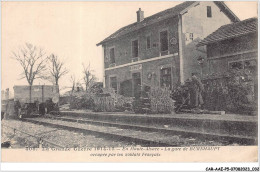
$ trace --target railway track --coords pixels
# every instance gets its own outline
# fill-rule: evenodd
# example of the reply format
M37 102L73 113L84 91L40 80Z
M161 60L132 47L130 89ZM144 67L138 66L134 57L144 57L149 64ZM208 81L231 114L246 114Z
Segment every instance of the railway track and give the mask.
M178 146L201 145L212 145L212 141L217 145L228 145L234 143L242 145L245 144L254 144L256 141L254 137L250 137L231 135L227 135L221 134L192 131L183 130L178 128L171 129L165 128L161 128L150 126L137 125L133 125L122 123L116 123L104 121L93 120L75 117L65 117L61 116L59 117L51 115L46 118L30 118L24 119L25 121L52 127L57 128L61 128L65 130L72 130L77 132L81 132L94 135L108 139L117 140L121 140L134 143L138 145L147 146L154 146L158 147L163 146ZM191 140L190 137L194 137Z
M231 135L223 134L208 132L195 131L182 129L176 127L174 128L164 128L151 126L143 125L137 125L122 123L123 122L117 123L109 122L105 121L93 120L85 118L73 117L65 117L49 116L49 118L59 120L87 124L91 124L103 126L116 127L123 129L128 129L144 131L153 132L158 132L165 133L173 135L180 135L184 137L193 137L202 139L207 139L216 141L229 142L232 140L233 142L243 144L252 144L256 143L256 138L254 137L250 137L238 135Z
M2 127L5 127L9 129L13 130L13 138L16 134L17 136L17 133L21 133L28 136L36 139L37 141L37 143L39 147L43 147L43 145L45 146L49 146L57 148L65 148L65 146L55 143L49 140L45 139L40 136L37 135L41 134L43 133L31 133L23 131L14 127L9 126L4 124L2 124ZM50 132L52 131L48 131L46 132Z

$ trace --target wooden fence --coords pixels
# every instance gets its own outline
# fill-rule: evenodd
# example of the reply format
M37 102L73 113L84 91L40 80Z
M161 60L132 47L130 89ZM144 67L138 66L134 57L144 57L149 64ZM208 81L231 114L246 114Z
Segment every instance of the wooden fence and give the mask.
M94 111L110 112L116 111L115 110L115 102L114 98L113 98L109 96L106 96L102 97L94 97L94 105L95 103Z

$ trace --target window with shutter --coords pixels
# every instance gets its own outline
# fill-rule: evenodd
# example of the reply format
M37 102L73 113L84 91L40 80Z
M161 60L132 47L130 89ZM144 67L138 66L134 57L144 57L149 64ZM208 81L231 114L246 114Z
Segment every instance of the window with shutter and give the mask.
M111 48L110 51L110 64L116 63L115 62L115 52L114 48Z
M133 42L132 40L132 56L133 58L138 57L138 40L134 40Z
M160 47L161 55L167 55L168 53L168 34L167 30L165 31L160 32Z
M167 87L171 89L172 84L171 83L171 79L172 81L171 76L171 68L169 67L170 68L165 68L161 69L161 73L160 82L161 87Z
M212 13L211 6L207 6L207 17L210 18L212 17Z
M146 48L149 49L151 48L151 38L152 37L148 36L146 38Z
M117 94L117 78L115 77L110 77L110 88L113 88Z

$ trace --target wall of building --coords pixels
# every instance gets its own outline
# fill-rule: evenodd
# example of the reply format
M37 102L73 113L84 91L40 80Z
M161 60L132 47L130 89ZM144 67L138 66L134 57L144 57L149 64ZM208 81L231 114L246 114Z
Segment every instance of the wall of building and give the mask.
M214 43L207 46L207 54L208 58L217 57L224 55L235 53L242 52L250 50L256 50L257 48L257 34L255 33L252 33L238 37L230 39L224 40L220 42Z
M220 73L227 72L228 70L228 64L231 62L242 60L251 59L257 59L257 35L256 33L253 33L239 37L211 44L207 46L207 51L209 62L209 74L216 73Z
M109 60L109 49L112 47L116 48L115 49L115 58L116 66L128 63L130 63L132 59L132 49L131 44L132 40L138 39L139 45L139 60L142 60L160 56L159 33L160 31L164 30L168 30L168 38L169 42L173 38L178 39L178 19L176 18L170 18L155 24L151 25L148 26L126 35L121 37L121 38L116 40L105 43L104 48L105 68L108 68L110 63ZM178 43L172 45L169 43L169 54L173 54L178 52ZM149 49L146 48L146 37L150 35L151 41L151 48Z
M110 63L109 52L109 48L115 48L115 60L116 66L127 64L131 65L132 57L132 49L131 44L133 40L138 39L139 45L139 60L143 60L158 57L160 56L160 52L159 35L160 31L168 29L169 51L170 54L177 54L182 58L175 58L174 62L170 61L170 64L174 63L175 69L176 82L180 81L181 77L183 82L190 77L192 72L195 72L206 75L208 72L208 63L206 59L203 63L203 65L199 65L197 59L200 57L207 59L206 47L200 47L198 51L196 46L198 42L223 25L231 23L231 20L216 6L214 2L201 2L195 6L188 9L187 13L182 15L180 25L178 25L179 21L178 17L167 19L153 25L147 26L136 31L121 37L115 40L108 42L103 45L104 51L104 63L105 69L109 68ZM126 67L105 71L105 85L109 86L109 77L114 75L118 76L118 82L126 80L130 80L132 76L129 67ZM149 34L151 37L151 49L146 49L146 38ZM207 6L211 6L212 14L211 18L207 18ZM145 68L146 63L142 69L144 71L148 72L154 70L155 66ZM176 39L176 43L172 44L169 41ZM188 38L191 32L193 36L192 40ZM179 46L181 46L181 54L179 51ZM179 41L179 36L182 40ZM154 64L157 66L160 64Z
M214 2L206 1L205 2L201 2L196 6L189 9L186 13L182 15L182 31L183 59L182 57L183 65L183 81L190 77L192 72L195 72L205 74L208 72L208 67L207 61L203 61L202 70L197 60L200 56L206 59L207 56L205 48L201 47L197 48L201 51L198 51L196 47L197 43L216 30L223 25L231 23L231 20L216 6ZM207 17L207 6L210 6L212 11L212 17L210 18ZM193 35L193 41L189 38L191 32Z
M1 100L7 100L11 97L10 96L9 88L5 89L7 90L1 90Z
M44 102L49 99L54 97L57 93L57 86L41 85L35 85L31 87L31 102L33 102L37 100L40 102ZM28 86L15 86L13 87L14 91L14 100L18 100L23 103L28 102L29 102L30 98L30 87Z
M109 78L112 77L116 76L117 78L117 87L119 91L120 89L120 84L125 81L129 81L132 82L132 74L140 72L141 76L142 85L151 87L152 86L160 86L160 71L161 69L170 67L172 68L171 73L172 71L172 84L173 86L177 83L179 78L179 74L178 73L179 69L176 68L176 60L179 56L172 56L170 57L158 60L151 61L134 65L131 65L115 69L105 71L105 78L106 86L109 86L110 84Z

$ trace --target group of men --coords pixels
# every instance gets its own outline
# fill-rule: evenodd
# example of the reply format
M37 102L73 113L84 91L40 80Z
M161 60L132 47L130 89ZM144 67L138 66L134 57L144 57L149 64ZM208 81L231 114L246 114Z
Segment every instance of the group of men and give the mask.
M184 85L181 86L181 93L179 94L181 101L179 107L179 109L183 108L184 106L185 105L192 109L201 109L204 103L203 99L202 94L204 90L204 87L200 79L197 75L197 73L192 73L191 78L187 79L184 84Z
M41 115L43 115L47 113L48 113L53 110L57 110L56 106L58 106L54 103L53 103L51 99L47 100L45 101L47 102L41 103L37 100L33 103L36 108L37 108L37 112ZM21 111L21 107L22 108L26 109L27 104L23 104L23 107L18 99L14 103L14 108L15 114L19 114L19 112Z

